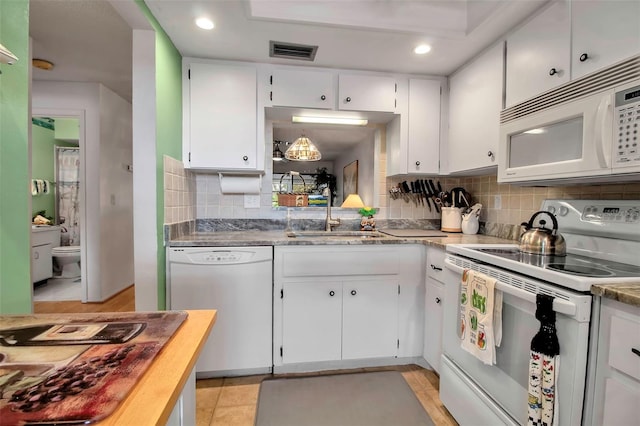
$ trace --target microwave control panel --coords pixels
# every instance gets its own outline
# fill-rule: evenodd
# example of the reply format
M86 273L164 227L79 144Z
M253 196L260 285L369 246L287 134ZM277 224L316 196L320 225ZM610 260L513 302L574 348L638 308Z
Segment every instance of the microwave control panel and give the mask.
M640 153L638 144L640 137L640 86L636 86L622 91L615 92L614 128L614 164L618 165L622 165L630 163L640 164Z

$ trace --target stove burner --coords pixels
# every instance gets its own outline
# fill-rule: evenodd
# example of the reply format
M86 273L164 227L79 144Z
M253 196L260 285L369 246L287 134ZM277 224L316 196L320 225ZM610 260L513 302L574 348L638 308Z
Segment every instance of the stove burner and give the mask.
M598 268L594 267L579 265L576 264L558 263L547 264L547 268L559 271L560 272L567 273L575 275L597 277L611 276L615 275L613 272Z

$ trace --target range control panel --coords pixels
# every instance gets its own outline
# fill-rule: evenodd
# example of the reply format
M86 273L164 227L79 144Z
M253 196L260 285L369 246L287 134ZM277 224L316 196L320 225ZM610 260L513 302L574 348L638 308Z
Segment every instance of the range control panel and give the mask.
M595 222L624 223L640 223L640 206L632 207L625 207L601 205L591 205L585 207L582 212L582 220L586 221Z
M615 93L614 130L614 164L618 165L622 165L630 163L640 163L640 153L638 144L640 137L640 86L637 86Z

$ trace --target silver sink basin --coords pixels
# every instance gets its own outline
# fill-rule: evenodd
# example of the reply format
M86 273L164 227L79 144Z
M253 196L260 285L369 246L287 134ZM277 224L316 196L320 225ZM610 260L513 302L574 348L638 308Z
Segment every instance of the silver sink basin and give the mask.
M387 235L374 231L289 231L286 235L291 238L364 238L387 238Z

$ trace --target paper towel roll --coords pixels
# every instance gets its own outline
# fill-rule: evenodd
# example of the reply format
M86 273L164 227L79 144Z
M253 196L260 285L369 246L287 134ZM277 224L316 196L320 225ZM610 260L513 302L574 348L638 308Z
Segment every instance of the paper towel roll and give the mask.
M222 194L260 194L262 175L226 175L219 173L220 186Z

